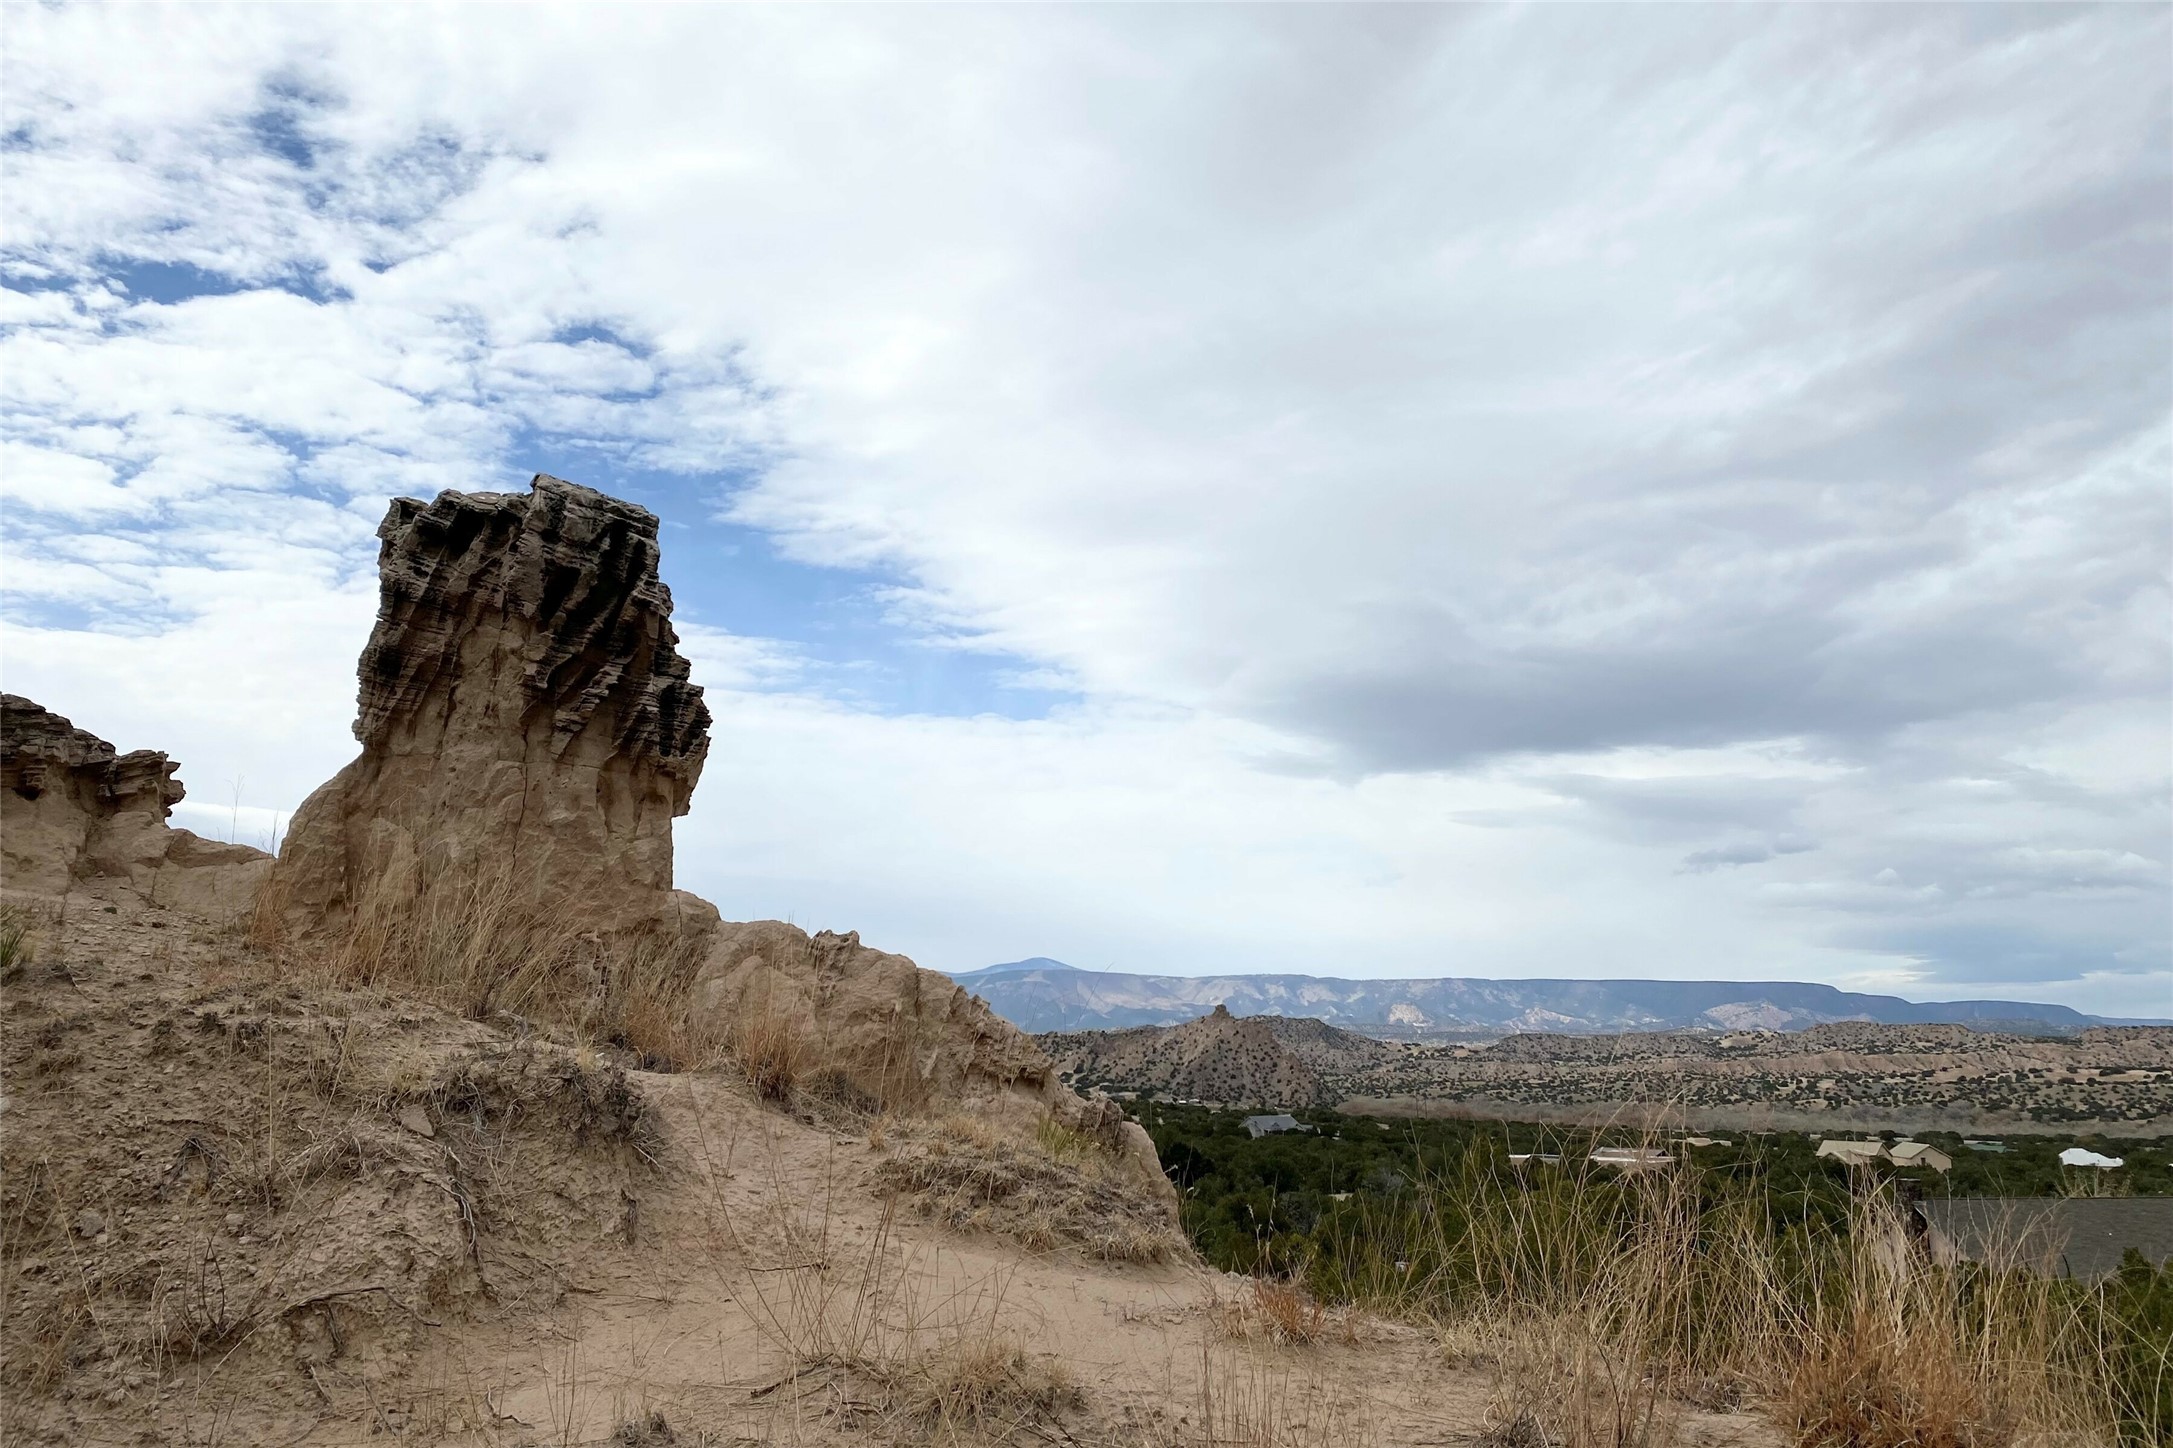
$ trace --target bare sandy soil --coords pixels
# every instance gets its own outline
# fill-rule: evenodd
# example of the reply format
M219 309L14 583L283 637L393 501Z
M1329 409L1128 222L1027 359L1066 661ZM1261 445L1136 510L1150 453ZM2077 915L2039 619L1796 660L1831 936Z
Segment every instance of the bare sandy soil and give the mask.
M235 938L113 888L75 893L4 988L4 1231L0 1251L5 1439L15 1444L675 1443L1448 1444L1486 1435L1496 1388L1486 1366L1454 1362L1419 1328L1330 1313L1311 1322L1312 1343L1284 1342L1248 1303L1249 1286L1201 1267L1139 1198L1063 1142L1011 1140L969 1114L921 1122L869 1117L846 1103L761 1101L733 1071L644 1074L510 1018L473 1022L400 998L334 989L248 953ZM1681 1442L1778 1442L1762 1418L1680 1410Z

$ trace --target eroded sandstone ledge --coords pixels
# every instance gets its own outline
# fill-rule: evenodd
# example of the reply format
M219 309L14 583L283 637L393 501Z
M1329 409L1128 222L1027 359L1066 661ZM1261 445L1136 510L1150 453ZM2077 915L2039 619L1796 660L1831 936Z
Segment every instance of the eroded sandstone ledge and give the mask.
M123 879L149 898L211 918L229 919L248 909L271 858L246 846L207 840L166 823L173 807L186 796L174 762L163 752L140 750L126 752L26 697L0 694L0 888L40 899L62 899L80 881L102 876Z

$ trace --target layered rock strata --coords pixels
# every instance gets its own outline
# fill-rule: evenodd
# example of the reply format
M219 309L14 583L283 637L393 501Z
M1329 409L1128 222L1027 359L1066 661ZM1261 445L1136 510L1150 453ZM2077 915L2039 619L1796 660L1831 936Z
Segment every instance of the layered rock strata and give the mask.
M186 796L174 762L163 753L144 749L121 753L115 746L24 697L0 694L0 888L32 897L61 898L83 881L104 877L121 880L155 901L211 918L229 918L246 909L271 862L268 855L245 846L207 840L166 823L174 805Z
M529 494L444 492L432 503L396 498L380 527L380 607L359 667L358 758L304 802L294 817L275 877L289 918L303 934L340 929L373 887L495 869L524 894L604 932L654 925L691 908L672 897L671 819L685 812L707 751L709 716L670 625L671 595L658 576L658 519L642 508L556 478L537 474Z

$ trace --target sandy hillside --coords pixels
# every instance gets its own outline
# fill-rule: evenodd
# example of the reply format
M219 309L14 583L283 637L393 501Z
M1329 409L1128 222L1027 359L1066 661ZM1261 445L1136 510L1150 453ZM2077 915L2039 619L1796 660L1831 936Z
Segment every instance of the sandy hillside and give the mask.
M7 1440L58 1443L829 1443L989 1441L1119 1444L1463 1442L1486 1431L1493 1380L1405 1326L1331 1316L1311 1344L1281 1344L1244 1285L1202 1269L1093 1148L1005 1137L989 1121L872 1119L839 1102L763 1102L735 1072L634 1073L509 1020L470 1022L398 998L342 992L291 977L223 932L110 885L76 891L6 988L6 1258ZM1685 1441L1744 1441L1755 1419L1691 1415Z

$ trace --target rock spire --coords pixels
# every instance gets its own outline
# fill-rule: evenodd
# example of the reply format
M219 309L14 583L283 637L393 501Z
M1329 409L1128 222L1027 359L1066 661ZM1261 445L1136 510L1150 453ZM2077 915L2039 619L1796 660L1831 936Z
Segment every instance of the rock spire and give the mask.
M388 871L464 871L486 862L513 873L525 891L605 928L668 912L672 873L671 820L685 812L707 752L709 715L670 624L671 595L658 576L658 521L646 509L541 473L526 494L444 492L430 503L396 498L379 528L380 605L361 663L356 735L363 753L297 810L276 877L291 918L336 925Z

